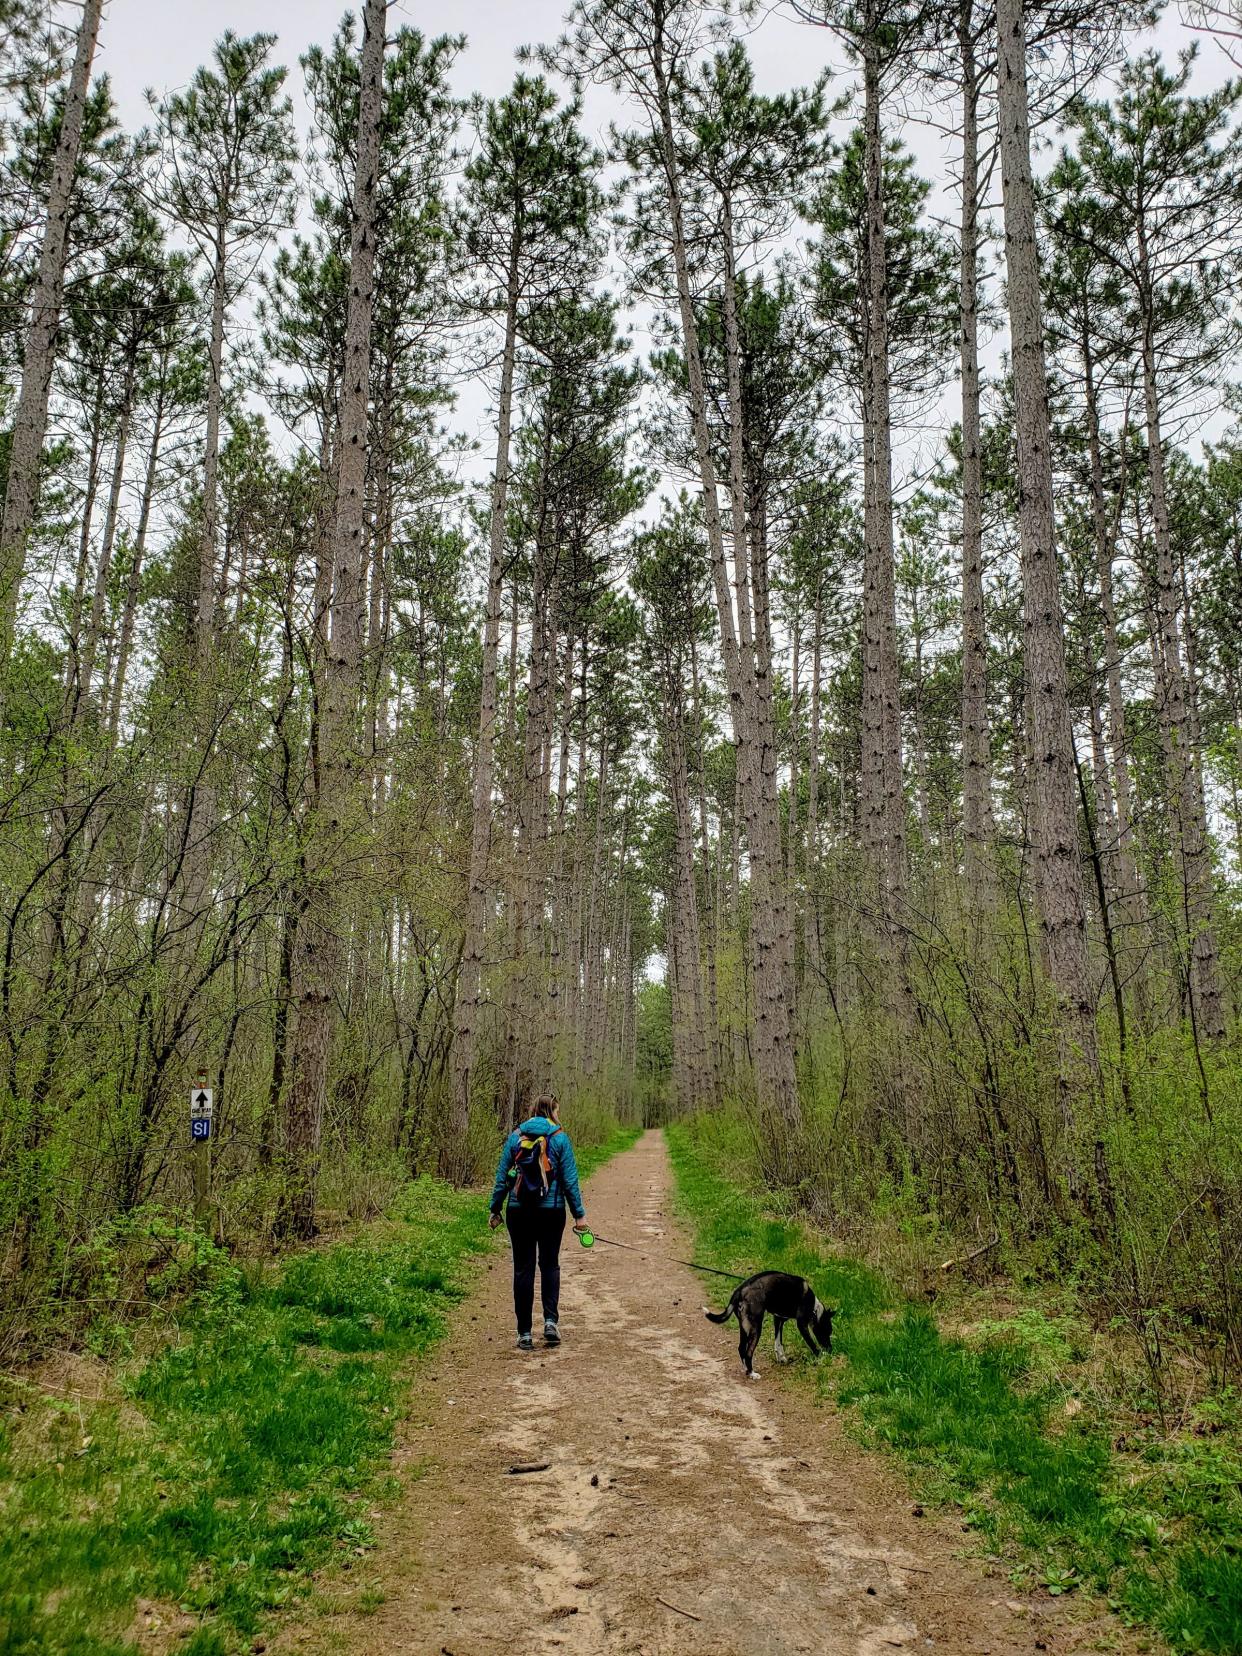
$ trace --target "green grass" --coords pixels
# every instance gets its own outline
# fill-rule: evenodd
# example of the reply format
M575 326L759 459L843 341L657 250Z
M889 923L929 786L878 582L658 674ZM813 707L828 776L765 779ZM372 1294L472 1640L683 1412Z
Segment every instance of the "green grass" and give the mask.
M188 1656L220 1656L246 1648L273 1612L305 1590L311 1569L371 1543L369 1519L402 1405L405 1363L434 1346L470 1279L472 1257L490 1247L485 1197L424 1178L407 1187L391 1217L352 1240L294 1256L279 1266L242 1272L201 1237L186 1240L203 1285L169 1322L139 1330L151 1350L116 1366L109 1401L78 1404L17 1377L0 1382L0 1645L3 1656L117 1656L136 1650L136 1601L148 1601L165 1626L181 1624ZM584 1176L634 1140L639 1129L622 1129L578 1157Z
M992 1552L1004 1551L1013 1561L1015 1578L1061 1593L1085 1584L1101 1593L1127 1619L1158 1631L1177 1651L1235 1654L1242 1650L1242 1465L1237 1428L1242 1422L1238 1399L1223 1398L1200 1424L1200 1434L1171 1440L1149 1435L1133 1453L1115 1453L1104 1421L1065 1414L1066 1393L1048 1380L1032 1343L1007 1328L977 1345L944 1337L926 1309L898 1302L876 1273L823 1247L801 1226L772 1216L721 1171L739 1167L737 1144L724 1156L719 1124L707 1133L684 1121L667 1129L681 1205L694 1226L699 1261L732 1270L784 1269L810 1278L824 1302L838 1308L833 1345L845 1363L818 1367L814 1382L852 1412L867 1440L903 1456L924 1496L958 1504Z

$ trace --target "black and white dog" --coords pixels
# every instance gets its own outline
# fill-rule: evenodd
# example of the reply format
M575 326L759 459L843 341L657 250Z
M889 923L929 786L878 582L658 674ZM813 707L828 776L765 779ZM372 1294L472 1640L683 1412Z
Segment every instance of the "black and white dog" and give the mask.
M775 1354L779 1362L788 1361L781 1340L786 1321L794 1320L806 1344L815 1357L831 1350L833 1310L824 1308L807 1280L787 1273L770 1271L756 1274L735 1289L724 1311L716 1313L704 1308L708 1320L723 1325L732 1314L737 1316L740 1328L739 1355L749 1378L758 1380L759 1376L753 1366L753 1356L761 1335L765 1312L770 1312L774 1318Z

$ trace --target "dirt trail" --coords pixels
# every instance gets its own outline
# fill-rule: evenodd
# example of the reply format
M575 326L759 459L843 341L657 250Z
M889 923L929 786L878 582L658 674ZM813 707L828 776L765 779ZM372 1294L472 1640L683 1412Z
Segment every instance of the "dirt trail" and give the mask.
M757 1384L744 1381L736 1353L736 1328L708 1325L701 1304L723 1302L727 1283L601 1245L589 1253L568 1241L563 1253L562 1348L525 1355L514 1350L508 1261L498 1260L441 1354L420 1374L396 1469L410 1484L398 1508L381 1517L382 1546L358 1571L386 1597L372 1615L348 1607L316 1622L286 1629L270 1650L482 1656L485 1652L723 1656L885 1656L899 1648L998 1656L1046 1650L1063 1653L1124 1646L1119 1627L1070 1621L1073 1610L1050 1600L1019 1600L1002 1573L985 1580L982 1565L955 1557L965 1539L953 1520L919 1516L897 1470L848 1441L833 1411L782 1380L766 1333ZM589 1217L602 1233L687 1257L688 1241L671 1216L671 1174L662 1138L650 1133L594 1176L586 1193ZM509 1477L509 1464L547 1459L547 1472ZM796 1335L788 1349L794 1362L810 1360Z

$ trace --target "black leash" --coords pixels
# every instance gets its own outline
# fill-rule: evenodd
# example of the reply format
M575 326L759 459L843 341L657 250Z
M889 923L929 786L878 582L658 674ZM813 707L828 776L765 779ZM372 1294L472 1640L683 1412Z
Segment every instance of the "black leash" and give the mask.
M682 1265L700 1272L716 1275L740 1282L749 1279L740 1274L721 1270L671 1256L660 1256L652 1255L635 1246L604 1237L597 1232L593 1232L594 1241L639 1253L641 1257L657 1260L664 1260Z

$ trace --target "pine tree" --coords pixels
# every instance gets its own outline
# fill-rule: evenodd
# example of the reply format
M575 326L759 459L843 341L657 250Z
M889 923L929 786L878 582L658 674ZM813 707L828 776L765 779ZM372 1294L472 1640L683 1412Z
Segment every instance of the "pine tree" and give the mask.
M984 914L995 906L995 824L992 802L991 738L987 686L987 634L983 574L983 481L979 347L980 301L979 258L981 201L991 169L980 155L980 112L987 64L979 61L992 25L989 13L970 0L961 0L956 24L957 74L960 80L962 135L960 188L959 357L962 388L961 426L962 698L962 828L966 882L972 899Z
M1242 140L1228 125L1242 98L1242 85L1235 83L1202 98L1186 95L1194 54L1189 51L1173 74L1151 53L1123 68L1116 103L1080 103L1073 114L1077 133L1076 168L1062 172L1069 199L1057 227L1071 243L1083 242L1113 273L1124 289L1140 363L1154 560L1155 605L1159 637L1158 674L1164 716L1168 799L1177 830L1181 864L1182 916L1195 1022L1205 1035L1218 1040L1226 1029L1213 914L1213 875L1202 769L1194 733L1195 714L1179 623L1181 583L1172 542L1162 408L1204 382L1239 343L1237 325L1225 307L1240 273L1237 233L1242 226Z
M738 750L739 793L746 819L750 873L755 992L755 1082L767 1149L776 1167L801 1131L790 1020L793 985L792 924L782 888L766 550L752 538L746 503L740 340L737 316L738 265L748 251L779 235L789 209L780 203L800 169L811 163L822 111L816 94L770 99L755 93L750 63L739 49L721 53L692 75L700 18L690 5L584 4L576 6L561 54L579 74L607 82L636 99L647 125L624 138L624 149L642 184L632 233L635 251L649 266L639 281L675 294L733 730ZM708 284L719 283L726 366L729 526L734 568L731 592L695 290L698 259L705 259ZM661 222L659 202L668 215L669 235L653 245L647 228Z
M163 195L168 212L188 233L207 267L210 301L209 360L195 628L196 664L201 675L208 675L213 642L218 463L223 392L226 314L248 277L246 255L264 244L285 223L292 206L292 164L297 154L292 125L292 105L282 93L286 70L268 64L275 36L259 34L244 40L226 31L214 48L215 69L200 67L187 90L153 102L162 157Z
M1095 1003L1087 952L1086 911L1078 844L1077 788L1053 499L1050 422L1030 140L1025 19L1022 0L999 0L996 17L999 43L998 95L1008 297L1015 402L1030 760L1030 817L1034 851L1034 885L1041 922L1045 970L1061 1002L1061 1028L1064 1041L1062 1107L1071 1116L1071 1087L1076 1068L1084 1066L1089 1077L1098 1070Z
M810 207L821 234L814 251L816 307L824 327L828 371L848 389L863 427L865 536L861 793L863 845L888 902L898 902L905 883L906 807L902 771L894 574L894 533L891 464L887 457L895 415L913 409L941 373L950 344L955 291L950 247L921 221L929 188L914 174L912 158L890 145L883 165L884 267L878 282L874 271L874 186L868 177L869 140L866 128L852 132Z
M1096 712L1096 684L1088 687L1095 753L1093 775L1108 881L1107 899L1115 904L1129 943L1140 958L1149 938L1151 918L1138 863L1137 814L1123 677L1123 643L1116 574L1128 497L1134 487L1129 421L1136 341L1126 319L1124 291L1113 265L1073 228L1081 205L1090 221L1095 206L1083 190L1082 167L1073 157L1064 154L1049 176L1042 206L1051 233L1044 282L1048 308L1048 329L1062 403L1070 399L1069 432L1062 437L1062 447L1070 446L1073 470L1081 474L1081 437L1085 434L1086 486L1102 645L1101 663L1106 705L1107 753ZM1123 410L1121 431L1111 435L1107 428L1109 406Z
M460 231L466 251L481 272L484 284L475 301L479 309L496 314L501 330L496 453L489 510L488 569L478 741L475 750L470 849L463 952L458 977L453 1064L453 1108L444 1130L442 1172L463 1179L470 1172L467 1137L478 1059L478 1031L484 994L483 969L488 913L497 715L497 674L510 474L514 386L518 342L543 307L578 290L589 267L602 199L593 178L600 160L578 130L578 105L561 106L544 80L520 74L508 96L475 111L480 149L467 168Z
M348 298L337 443L340 455L332 504L330 617L318 619L320 718L318 736L318 796L304 854L305 881L292 972L295 1018L288 1112L286 1182L275 1226L277 1234L305 1238L314 1232L319 1161L333 1023L333 1001L343 961L339 944L341 908L337 887L342 844L357 809L359 774L356 720L361 642L361 600L359 577L366 520L365 497L375 257L374 209L378 187L388 0L366 0L360 55Z
M216 819L214 767L208 762L216 719L216 657L218 473L225 370L226 316L254 271L246 255L262 248L291 212L295 142L290 101L281 94L286 70L268 64L275 37L262 34L241 40L230 31L223 35L214 49L215 68L199 67L187 90L153 101L160 150L162 196L168 212L187 233L206 268L209 303L208 365L198 538L192 578L192 648L191 691L201 758L188 781L181 895L187 947L208 906L210 840Z
M70 78L60 116L55 158L49 182L38 267L30 298L30 321L24 342L22 384L10 446L3 515L0 521L0 673L8 666L29 541L35 523L39 478L62 304L72 200L81 147L91 69L102 12L102 0L85 0Z
M701 529L692 510L684 501L635 545L635 589L645 604L650 623L647 640L662 747L660 762L671 818L670 873L665 921L673 1012L672 1041L674 1097L680 1109L703 1108L715 1099L718 1084L713 1072L714 1031L709 1029L704 963L702 918L695 869L695 829L690 756L698 746L691 724L691 702L688 692L692 640L704 641L710 614L710 580Z
M529 578L529 637L524 698L513 733L513 868L510 889L512 960L505 1017L505 1085L508 1120L520 1120L532 1095L551 1090L556 1083L556 1049L568 1046L562 1022L561 935L544 920L556 907L551 853L558 825L550 822L553 742L556 722L558 662L561 651L574 649L574 628L588 622L592 590L607 581L607 538L632 512L645 490L644 478L625 461L630 419L639 379L618 329L614 300L565 297L532 312L518 375L526 419L517 435L509 533L515 552L515 588Z

